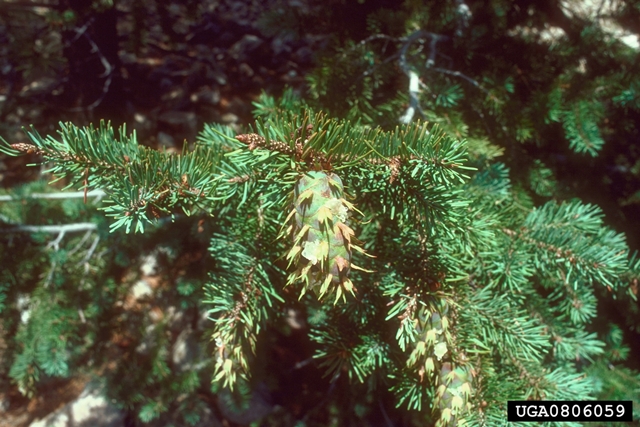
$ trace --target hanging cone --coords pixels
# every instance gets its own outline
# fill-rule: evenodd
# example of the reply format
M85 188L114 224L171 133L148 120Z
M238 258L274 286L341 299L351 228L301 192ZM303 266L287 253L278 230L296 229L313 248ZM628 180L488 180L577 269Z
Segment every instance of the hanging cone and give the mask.
M348 276L351 268L357 268L351 262L353 249L365 252L355 245L353 240L354 232L348 225L348 219L351 211L355 209L353 205L344 199L344 187L342 181L336 174L319 171L311 171L302 176L297 182L294 192L293 208L286 222L292 221L286 233L293 242L293 246L286 256L290 267L294 266L295 270L289 277L288 284L300 281L304 281L303 295L308 289L312 289L321 297L328 293L336 292L336 301L344 296L345 291L353 294L355 289Z
M452 368L451 362L446 362L441 365L439 380L440 384L436 391L435 402L435 407L440 410L440 418L436 423L436 427L440 427L461 426L465 424L463 417L464 413L470 410L469 398L471 393L471 377L468 367L464 366L459 366Z

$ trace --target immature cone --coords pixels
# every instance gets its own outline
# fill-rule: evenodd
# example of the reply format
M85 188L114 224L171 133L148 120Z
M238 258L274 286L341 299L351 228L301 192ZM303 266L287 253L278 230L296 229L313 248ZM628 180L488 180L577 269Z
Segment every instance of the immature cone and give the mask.
M441 365L439 380L440 384L436 390L435 403L440 412L440 418L436 423L436 427L440 427L461 426L465 424L463 416L470 408L469 398L471 393L471 377L468 366L458 366L453 368L451 362L446 362Z
M407 360L407 367L417 367L421 382L425 376L437 384L432 409L439 412L439 417L434 427L461 427L466 425L464 417L471 407L469 400L472 390L472 380L469 366L460 364L454 366L451 360L450 344L452 339L449 323L450 309L448 303L444 303L439 309L441 311L432 311L423 307L417 314L416 330L418 334L412 351Z
M289 277L288 284L301 280L306 284L302 294L308 289L314 289L320 297L335 290L337 300L344 295L345 290L353 294L355 288L347 276L351 268L356 268L351 262L353 249L363 251L352 243L354 232L347 224L350 211L354 209L353 205L344 199L344 189L342 181L336 174L318 171L310 171L298 180L294 192L293 208L287 220L292 220L287 234L293 239L293 246L286 256L290 266L295 266L295 270Z

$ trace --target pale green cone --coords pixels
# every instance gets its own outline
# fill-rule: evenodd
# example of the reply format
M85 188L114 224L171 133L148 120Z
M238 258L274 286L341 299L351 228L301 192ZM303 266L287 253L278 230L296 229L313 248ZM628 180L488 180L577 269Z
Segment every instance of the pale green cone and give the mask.
M289 237L293 242L293 248L287 253L288 264L296 269L289 277L288 284L302 280L305 285L304 293L308 289L313 289L321 296L336 291L336 300L343 296L345 291L353 293L354 288L348 277L351 267L352 249L357 249L351 240L354 234L353 230L348 226L348 218L353 206L344 199L344 187L342 181L336 174L318 171L309 171L299 179L294 190L293 210L289 216L292 224L288 229Z
M471 375L467 366L457 366L453 368L451 362L446 362L441 365L439 380L440 383L436 391L435 404L440 411L440 419L436 422L436 427L455 426L459 426L464 425L464 414L470 410L470 406L469 399L472 391L471 386Z

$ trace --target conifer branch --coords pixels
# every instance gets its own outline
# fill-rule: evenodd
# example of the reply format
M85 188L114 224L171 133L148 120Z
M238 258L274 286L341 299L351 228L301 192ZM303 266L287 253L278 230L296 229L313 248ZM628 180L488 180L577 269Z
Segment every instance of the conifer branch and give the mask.
M134 225L137 232L145 231L143 224L159 218L163 215L172 215L177 208L188 214L195 206L209 211L216 202L215 187L220 175L215 173L223 153L208 147L197 146L195 150L190 152L185 149L180 155L163 153L138 145L135 134L127 137L123 126L117 139L110 124L102 122L97 129L93 127L80 128L70 124L61 124L60 142L51 137L43 138L33 129L28 134L33 144L22 143L16 144L3 151L39 154L47 161L54 162L51 171L57 178L72 177L70 186L82 184L88 197L90 188L103 188L109 191L109 205L105 209L108 214L116 218L111 230L124 226L128 233ZM7 143L0 142L1 147Z

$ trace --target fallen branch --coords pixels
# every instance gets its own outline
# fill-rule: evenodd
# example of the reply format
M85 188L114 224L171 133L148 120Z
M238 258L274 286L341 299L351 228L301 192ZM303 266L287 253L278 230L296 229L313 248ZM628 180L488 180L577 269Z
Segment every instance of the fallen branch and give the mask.
M465 80L477 88L488 94L491 93L483 87L475 80L458 71L450 70L442 68L438 68L436 67L431 69L435 70L434 71L450 75L461 78Z
M77 192L71 192L49 193L36 193L30 194L24 197L20 197L11 195L0 195L0 202L4 202L8 201L28 199L62 199L83 198L85 194L84 191L79 191ZM95 197L99 200L103 198L107 194L102 190L92 190L86 193L86 197Z
M19 233L23 232L36 233L56 233L60 234L91 230L97 230L97 225L92 223L85 222L83 223L78 223L59 225L21 225L8 228L0 229L0 233Z

